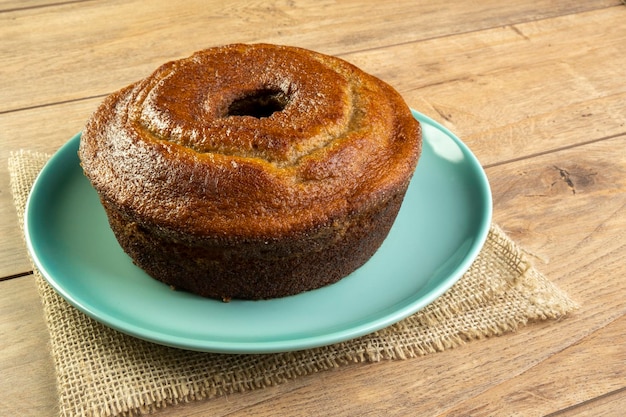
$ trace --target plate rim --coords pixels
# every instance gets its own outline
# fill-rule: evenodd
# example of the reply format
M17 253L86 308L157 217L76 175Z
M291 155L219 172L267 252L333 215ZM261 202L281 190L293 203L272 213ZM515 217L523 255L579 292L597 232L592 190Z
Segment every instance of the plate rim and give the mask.
M28 250L34 263L47 283L71 305L102 324L128 335L144 340L162 345L189 350L222 353L254 354L293 351L324 346L360 337L393 324L415 313L431 303L456 283L469 268L480 252L487 238L492 218L493 204L491 191L486 173L478 160L468 147L451 131L431 118L411 108L412 115L421 123L426 123L440 131L453 141L460 148L468 163L472 165L472 171L481 190L485 208L471 248L450 274L440 280L441 282L432 290L402 307L371 321L321 335L304 336L296 338L257 342L242 341L213 341L188 337L173 336L124 321L110 314L103 315L78 299L55 279L35 250L30 224L31 210L35 201L38 188L54 165L55 158L60 159L69 148L75 147L81 133L77 133L58 149L47 162L37 176L27 198L24 215L24 232Z

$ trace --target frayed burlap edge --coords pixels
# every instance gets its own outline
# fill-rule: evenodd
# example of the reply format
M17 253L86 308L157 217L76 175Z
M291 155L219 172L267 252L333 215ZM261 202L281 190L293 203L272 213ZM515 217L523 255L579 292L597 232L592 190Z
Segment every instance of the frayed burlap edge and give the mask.
M535 320L558 319L577 308L576 304L563 292L532 267L523 251L496 225L492 225L485 246L469 270L449 291L423 310L387 328L367 336L337 344L303 351L261 355L228 355L185 351L152 344L117 332L91 319L69 305L49 286L35 268L34 275L43 305L44 315L50 334L50 348L56 371L60 415L101 417L144 414L163 407L276 385L299 377L352 363L408 359L457 347L472 340L503 334ZM21 226L27 197L33 182L49 155L21 150L11 154L9 160L12 191Z

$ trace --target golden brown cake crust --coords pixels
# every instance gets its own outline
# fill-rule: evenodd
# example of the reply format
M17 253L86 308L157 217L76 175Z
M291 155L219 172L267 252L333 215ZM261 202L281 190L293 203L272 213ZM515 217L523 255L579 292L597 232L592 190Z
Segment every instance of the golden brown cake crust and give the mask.
M269 258L276 260L264 266L267 281L280 280L281 268L294 268L326 252L361 244L365 237L354 228L381 222L378 241L365 244L370 257L385 237L398 209L421 152L420 127L395 89L342 60L299 48L262 44L237 44L200 51L188 58L164 64L150 76L109 96L87 123L81 139L79 154L83 169L101 197L117 239L138 265L160 280L212 297L264 298L282 296L327 284L329 270L313 273L309 283L292 290L255 290L251 276L265 273L253 265ZM240 263L251 264L247 279L243 293L196 290L210 281L227 281L225 277L216 278L215 270L237 270L238 277L246 273ZM195 270L194 285L172 278L175 265L156 259L158 251L181 252L179 260L171 257L181 271L180 262L187 263L186 275ZM347 260L342 254L334 261L350 264L349 268L333 267L345 275L368 259Z

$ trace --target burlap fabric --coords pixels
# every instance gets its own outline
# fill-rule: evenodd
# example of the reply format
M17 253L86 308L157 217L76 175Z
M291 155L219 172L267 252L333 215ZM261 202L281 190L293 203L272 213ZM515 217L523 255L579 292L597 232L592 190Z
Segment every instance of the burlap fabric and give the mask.
M445 294L425 309L390 327L367 336L330 346L296 352L259 355L230 355L193 352L164 347L127 336L102 325L73 308L52 290L37 271L33 273L41 296L45 318L50 334L50 347L56 370L59 396L59 412L61 416L104 416L135 415L183 402L202 400L279 384L315 372L354 363L413 358L455 347L472 340L509 332L530 321L560 318L577 307L565 294L532 267L524 254L497 226L493 225L484 248L467 273ZM36 176L49 157L45 154L23 151L11 154L9 162L13 195L18 214L22 222L27 195Z

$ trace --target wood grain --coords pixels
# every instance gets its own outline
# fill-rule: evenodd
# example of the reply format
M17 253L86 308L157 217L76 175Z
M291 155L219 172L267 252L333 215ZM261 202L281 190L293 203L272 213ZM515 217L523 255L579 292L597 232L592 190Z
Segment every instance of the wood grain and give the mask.
M530 369L515 379L506 381L446 412L446 416L491 416L497 414L499 410L515 410L520 415L545 415L566 407L570 404L580 404L600 396L609 395L622 389L626 380L626 350L620 345L615 345L615 340L626 332L626 318L622 316L600 330L588 336L576 344L546 360L540 365ZM602 352L601 355L590 355L589 352ZM584 367L579 366L582 361L589 361Z
M471 342L457 349L410 360L350 366L305 377L272 388L163 409L155 415L180 416L431 415L618 416L626 405L626 280L626 111L626 86L623 75L626 64L626 9L620 0L591 0L579 3L563 0L509 1L488 0L470 3L398 2L379 4L356 1L292 1L186 2L184 7L165 1L58 2L43 0L0 0L0 144L0 161L19 148L52 153L83 126L86 119L105 95L147 74L162 62L187 55L197 49L222 43L263 41L298 45L337 55L388 81L401 92L411 106L443 123L460 136L485 165L494 197L494 220L527 250L536 266L581 304L578 312L560 322L533 323L509 335ZM30 267L11 200L6 162L0 165L0 279L0 309L0 415L56 416L55 378L41 306L32 276L22 276Z
M329 2L279 2L268 5L258 2L226 2L187 1L182 9L176 2L149 2L123 1L74 3L63 3L56 7L37 8L1 14L3 65L6 72L5 81L0 86L0 96L6 98L0 104L0 112L105 94L145 76L163 62L188 55L196 50L220 44L236 42L269 42L296 45L338 55L353 51L366 50L473 31L503 25L535 20L576 11L600 9L618 4L618 0L600 0L581 2L543 0L532 3L511 1L505 8L499 0L485 0L469 8L460 8L451 3L412 2L405 0L383 5L379 3L366 7L359 1Z
M567 408L551 414L546 417L594 417L598 416L611 417L621 417L623 414L623 410L626 409L626 387L613 392Z
M30 270L31 266L24 243L22 232L17 223L17 216L11 195L7 160L11 152L24 148L33 151L52 154L74 135L80 131L85 121L97 106L101 99L90 99L39 108L35 111L26 110L7 114L0 114L0 141L3 145L0 149L0 184L0 247L0 276L8 276L18 274ZM50 120L56 121L51 124Z
M0 282L2 301L0 305L0 367L2 374L0 381L0 416L55 416L57 398L56 393L56 381L53 364L48 349L49 336L43 318L42 308L32 276L28 276Z
M353 62L382 78L390 80L412 106L424 111L443 123L463 139L486 165L621 134L626 130L622 109L625 100L626 86L623 82L621 62L617 57L626 55L626 34L621 28L626 15L626 8L620 8L618 13L603 10L520 24L416 43L409 48L400 46L346 56ZM555 37L554 32L565 33L575 30L582 35ZM406 67L406 62L419 63L410 69ZM403 58L394 60L389 57L395 55ZM607 28L599 32L598 27Z
M58 6L61 4L74 2L81 1L90 1L88 0L68 0L64 1L44 0L0 0L0 13L14 12L27 10L30 9L42 7L53 7Z

